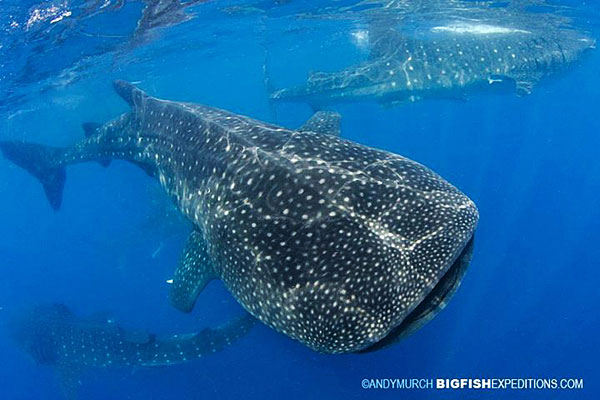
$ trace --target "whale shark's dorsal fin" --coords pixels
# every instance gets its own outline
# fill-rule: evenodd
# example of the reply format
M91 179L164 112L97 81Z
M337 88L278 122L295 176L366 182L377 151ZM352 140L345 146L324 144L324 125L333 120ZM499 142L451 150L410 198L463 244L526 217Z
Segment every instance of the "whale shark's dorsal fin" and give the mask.
M144 98L148 98L149 97L145 92L138 88L134 85L128 82L121 80L115 80L113 83L113 87L117 94L124 100L132 107L140 104Z
M331 111L318 111L297 130L302 131L307 131L325 134L339 137L341 133L341 116L339 113Z
M171 303L178 309L185 312L190 312L193 308L198 296L207 284L216 277L206 249L206 243L201 232L195 229L190 235L186 244L173 280L173 285L170 294Z

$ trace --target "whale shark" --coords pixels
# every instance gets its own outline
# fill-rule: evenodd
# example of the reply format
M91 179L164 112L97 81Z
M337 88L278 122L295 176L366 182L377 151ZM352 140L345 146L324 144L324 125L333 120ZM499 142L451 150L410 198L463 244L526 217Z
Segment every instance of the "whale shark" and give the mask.
M471 4L458 9L444 8L427 12L404 10L400 13L372 19L369 29L352 33L368 43L369 55L365 61L334 72L317 71L310 74L305 84L273 91L270 96L273 101L289 101L310 103L316 110L338 102L375 101L384 105L396 105L428 98L455 99L464 100L473 92L512 92L522 95L530 94L536 85L545 78L555 75L577 61L589 50L595 48L595 39L561 21L552 19L550 15L502 9L479 9Z
M125 81L115 81L114 90L130 105L130 110L106 124L85 124L86 138L70 147L56 147L16 141L0 141L3 155L38 178L53 209L61 207L67 165L91 161L107 165L115 158L130 161L158 180L179 209L194 224L172 281L171 300L178 309L190 311L207 283L218 278L249 313L267 325L319 352L342 353L365 351L385 338L390 344L435 316L447 303L461 281L472 255L474 232L478 222L478 210L471 199L430 169L405 157L344 139L339 136L339 113L319 112L298 129L289 129L203 105L157 99Z
M39 364L53 367L57 372L65 395L69 398L77 398L80 374L87 368L136 367L151 367L166 366L195 360L223 349L248 333L256 320L247 314L233 319L219 328L208 328L192 334L159 335L137 330L129 330L120 326L105 314L101 313L87 317L78 317L65 304L39 304L10 321L10 329L13 338L20 348Z

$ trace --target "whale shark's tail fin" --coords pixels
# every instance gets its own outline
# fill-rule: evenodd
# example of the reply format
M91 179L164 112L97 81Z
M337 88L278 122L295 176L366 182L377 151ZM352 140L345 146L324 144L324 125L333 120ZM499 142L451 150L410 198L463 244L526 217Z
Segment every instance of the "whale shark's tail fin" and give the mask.
M63 189L66 177L65 167L59 162L65 149L37 144L14 141L0 141L0 149L5 157L37 178L43 186L47 199L54 210L58 210L61 206Z

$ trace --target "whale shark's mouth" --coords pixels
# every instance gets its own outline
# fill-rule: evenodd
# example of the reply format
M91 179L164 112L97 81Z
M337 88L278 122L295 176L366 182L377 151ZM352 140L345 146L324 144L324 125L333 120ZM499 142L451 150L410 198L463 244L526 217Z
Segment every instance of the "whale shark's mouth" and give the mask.
M431 291L408 316L385 337L378 342L360 351L361 353L374 351L387 347L408 336L416 331L436 316L447 304L457 290L463 278L470 263L472 257L474 237L473 236L465 246L456 260Z
M454 23L442 26L436 26L431 28L431 32L436 33L466 34L473 35L492 35L523 34L531 34L530 31L514 28L493 25L474 23L466 23L460 22L458 23Z

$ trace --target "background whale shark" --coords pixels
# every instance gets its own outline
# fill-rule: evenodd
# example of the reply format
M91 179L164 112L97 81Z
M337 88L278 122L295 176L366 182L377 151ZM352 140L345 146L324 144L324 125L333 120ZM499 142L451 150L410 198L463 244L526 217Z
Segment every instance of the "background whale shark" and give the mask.
M79 376L84 369L91 368L131 367L154 367L171 365L197 359L221 350L248 333L256 320L247 314L231 320L219 328L207 328L196 333L158 336L144 331L128 330L118 325L111 319L102 314L86 317L78 317L64 304L46 304L39 305L15 318L10 324L11 333L16 343L38 363L54 367L58 373L65 395L69 398L76 398Z
M375 101L388 105L427 98L450 98L463 99L469 92L490 90L501 91L512 90L521 95L530 93L535 85L544 78L555 74L576 61L587 51L595 47L595 39L571 26L568 20L547 14L530 12L522 9L485 7L469 2L403 2L369 17L368 29L360 33L364 41L368 41L369 56L366 61L335 72L312 72L305 85L277 90L271 94L271 100L307 102L317 108L336 102L359 101Z
M144 0L145 5L132 38L132 44L138 44L149 39L155 29L159 28L163 28L179 24L187 21L194 17L187 13L185 9L207 1L208 0L190 0L186 2L182 2L178 0Z
M341 353L363 351L386 338L398 338L435 316L457 289L471 257L473 236L478 220L478 209L470 199L430 169L406 158L339 138L339 114L321 112L295 131L209 107L157 99L126 82L116 81L114 87L132 110L103 125L86 124L86 139L69 148L59 148L20 142L0 142L3 155L39 179L53 208L60 208L67 165L94 160L106 165L114 158L131 161L159 180L179 209L194 225L173 281L173 304L188 312L207 282L220 278L239 303L262 322L320 352Z

